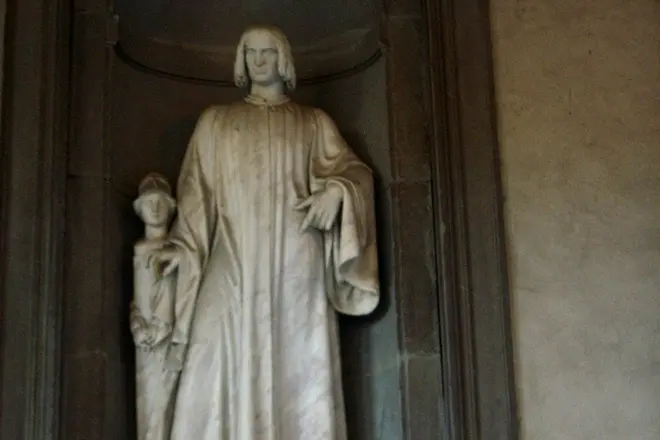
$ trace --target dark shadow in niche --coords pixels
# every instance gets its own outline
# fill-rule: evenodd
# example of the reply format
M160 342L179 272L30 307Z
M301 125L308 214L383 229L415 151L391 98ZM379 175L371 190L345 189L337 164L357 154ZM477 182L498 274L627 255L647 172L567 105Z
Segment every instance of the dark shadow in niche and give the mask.
M188 83L214 87L231 88L235 87L233 80L227 80L212 78L206 76L193 73L184 73L176 71L168 71L158 65L149 65L128 53L119 42L114 47L115 55L124 63L137 71L157 77ZM325 82L332 81L352 76L369 68L381 59L383 54L381 49L379 48L368 54L361 59L357 60L352 64L347 66L342 70L338 70L306 78L300 78L297 83L302 86L307 86L321 84Z
M368 316L353 317L339 314L339 323L342 361L342 375L348 435L348 439L357 439L374 440L378 438L375 431L376 421L373 417L376 409L372 388L374 384L373 377L379 373L368 369L374 364L372 357L379 354L373 352L369 334L372 325L383 318L391 308L391 299L389 293L389 284L385 268L388 267L389 256L382 243L389 243L389 234L386 229L389 222L389 215L385 201L381 183L376 176L375 187L375 196L379 250L378 258L379 262L379 274L381 298L379 304L374 312Z
M231 81L236 42L244 28L256 24L270 24L280 27L290 40L294 56L297 60L298 78L303 81L314 78L336 75L351 69L379 52L380 20L383 5L377 0L341 0L304 2L267 0L227 0L220 2L216 0L198 0L194 2L174 2L167 0L116 0L114 7L116 15L116 35L118 54L158 74L218 83Z
M120 262L119 272L122 274L120 283L121 299L119 320L121 324L120 333L120 340L121 362L123 377L125 383L124 400L124 409L126 420L126 434L137 433L136 416L135 363L135 349L129 324L130 309L133 293L133 246L143 236L144 228L142 223L135 213L132 205L134 197L130 197L122 191L121 193L115 189L117 193L117 206L114 207L120 211L120 223L121 235L115 238L120 241L114 244L115 248L121 254L117 257Z
M353 317L343 315L339 316L342 364L342 375L348 435L348 439L360 439L371 440L377 438L374 429L376 422L373 415L376 411L373 390L373 378L377 373L369 370L369 366L374 364L373 359L374 355L369 336L370 326L384 315L389 307L389 298L383 294L381 302L374 313L367 317ZM387 290L384 276L381 271L381 290ZM382 256L378 259L382 261Z
M378 402L374 388L378 380L379 371L374 371L374 366L379 363L377 358L385 353L374 352L382 343L375 342L374 325L384 318L391 308L391 301L387 267L391 258L389 248L391 223L385 184L380 174L383 170L379 170L373 153L379 146L370 145L365 130L378 130L381 115L374 113L366 116L362 114L365 110L364 99L369 99L368 95L363 93L364 81L363 74L357 74L345 79L341 84L336 82L320 85L319 88L328 87L321 105L336 122L344 139L360 158L366 164L373 170L377 237L379 248L379 268L381 299L375 311L371 315L356 317L339 315L343 382L348 438L370 440L379 438L378 426L383 402ZM353 93L336 93L331 89L338 86L350 88ZM389 154L385 144L382 150L382 154ZM355 126L366 121L370 122L364 126ZM384 111L384 123L387 124L387 115ZM336 118L332 114L341 112Z
M158 144L160 154L163 156L160 171L168 180L172 188L173 194L176 195L176 189L178 177L181 165L191 137L200 114L196 113L186 116L167 126L160 137Z

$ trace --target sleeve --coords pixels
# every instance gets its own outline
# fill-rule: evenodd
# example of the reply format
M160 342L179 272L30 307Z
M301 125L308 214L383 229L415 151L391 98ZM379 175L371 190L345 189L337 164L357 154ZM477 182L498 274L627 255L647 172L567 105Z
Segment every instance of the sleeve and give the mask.
M378 305L380 293L379 289L377 248L375 222L374 203L373 176L371 170L353 153L339 133L335 123L323 112L317 109L315 113L315 139L310 160L310 184L312 193L321 190L327 185L338 185L343 191L342 206L334 225L325 235L326 287L330 301L338 312L350 315L365 315L371 313Z
M214 196L215 137L214 128L217 112L216 108L210 108L203 113L197 123L184 157L177 185L177 217L170 233L170 242L182 251L183 257L178 269L175 299L175 320L172 335L172 342L176 344L187 344L189 335L190 325L201 280L209 257L213 232L217 218L217 211Z

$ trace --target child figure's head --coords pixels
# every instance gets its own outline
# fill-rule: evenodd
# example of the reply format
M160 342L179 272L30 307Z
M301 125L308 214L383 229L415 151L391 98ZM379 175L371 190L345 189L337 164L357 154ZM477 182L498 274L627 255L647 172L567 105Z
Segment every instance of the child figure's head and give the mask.
M165 178L161 175L156 173L150 173L140 182L138 193L140 194L133 204L134 209L137 214L148 227L166 227L168 224L176 208L176 203L171 194L171 189L169 184Z

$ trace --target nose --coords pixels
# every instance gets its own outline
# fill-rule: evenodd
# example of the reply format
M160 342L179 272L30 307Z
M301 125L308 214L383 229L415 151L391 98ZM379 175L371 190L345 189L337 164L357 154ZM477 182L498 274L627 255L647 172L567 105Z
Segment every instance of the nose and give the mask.
M255 64L256 66L260 66L263 65L264 61L263 56L259 53L258 52L255 56Z

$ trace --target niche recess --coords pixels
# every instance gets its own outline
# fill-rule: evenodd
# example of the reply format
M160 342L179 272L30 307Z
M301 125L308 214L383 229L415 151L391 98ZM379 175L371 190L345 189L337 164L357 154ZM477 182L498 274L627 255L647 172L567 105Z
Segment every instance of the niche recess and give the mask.
M241 91L226 87L220 55L205 73L200 50L162 50L159 40L186 47L231 45L243 25L259 21L280 25L291 37L299 62L342 52L318 48L340 47L354 29L377 29L375 17L380 17L387 56L359 64L349 57L298 68L304 83L295 99L327 109L353 147L375 169L383 302L374 317L341 321L350 440L518 439L513 371L494 103L488 0L384 0L385 12L375 3L312 1L245 2L222 6L226 20L215 23L217 42L203 25L220 6L192 0L185 7L146 0L113 4L112 0L35 0L11 3L5 18L2 111L3 162L0 237L2 308L0 437L4 439L129 440L134 439L132 346L127 324L132 246L141 228L130 206L139 180L148 171L161 171L174 180L192 125L204 106L240 99ZM374 14L371 20L352 19L356 7ZM207 39L187 37L176 29L201 31ZM345 52L365 61L370 50Z
M228 84L233 79L232 72L237 38L247 26L260 23L275 24L284 29L292 45L299 75L303 79L323 78L353 69L379 54L378 36L381 2L370 0L299 1L295 0L254 0L232 1L205 0L189 1L145 0L137 2L133 0L117 0L115 9L120 18L118 33L119 47L125 55L143 66L168 74Z

